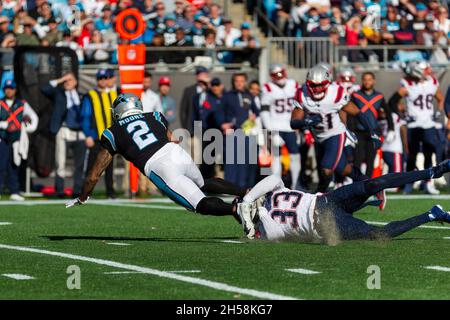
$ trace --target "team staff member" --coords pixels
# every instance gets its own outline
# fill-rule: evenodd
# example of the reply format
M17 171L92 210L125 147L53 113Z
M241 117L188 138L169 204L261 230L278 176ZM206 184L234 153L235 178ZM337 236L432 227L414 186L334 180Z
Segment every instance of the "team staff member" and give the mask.
M88 162L87 167L87 172L91 169L95 162L97 156L101 149L100 140L102 132L112 124L111 105L111 94L115 94L110 90L108 90L108 81L111 78L108 69L99 69L96 74L97 82L97 87L89 91L82 99L81 118L82 130L86 137L86 146L89 150ZM116 198L116 193L113 186L113 162L111 162L105 171L105 180L107 197Z
M55 153L55 191L57 196L64 197L64 183L67 154L66 150L70 148L74 154L75 170L73 176L74 181L72 197L76 197L80 194L83 181L83 169L86 150L85 137L81 129L80 112L81 114L81 95L77 90L77 80L73 73L68 73L60 78L52 80L41 88L42 93L48 97L53 103L52 115L49 129L50 133L56 136Z
M222 104L223 91L224 87L219 78L212 79L210 88L207 92L197 95L194 99L194 113L193 120L201 122L203 132L209 129L218 128L215 114L221 108ZM215 176L215 163L205 163L206 160L203 156L199 169L205 179L211 178ZM202 154L205 149L210 143L209 141L202 141Z
M390 110L382 93L375 90L374 88L376 81L375 74L371 72L364 72L361 77L361 89L353 93L351 101L359 108L361 112L366 114L368 119L372 124L373 128L379 127L377 123L380 109L385 110L388 129L386 139L389 143L393 140L394 134L394 128ZM368 177L372 177L374 162L376 151L369 132L358 122L354 120L355 126L354 131L357 137L358 141L355 148L354 165L355 167L360 168L363 163L367 164L365 173Z
M145 113L157 111L158 112L162 112L161 102L159 97L157 93L156 93L151 89L152 83L152 74L146 71L144 75L144 79L143 83L144 89L141 95L141 99L144 110Z
M207 90L207 85L209 82L209 73L208 69L202 66L196 67L196 83L184 89L179 110L179 117L182 128L187 129L193 136L193 129L192 125L193 123L192 119L193 115L193 107L194 101L193 99L196 94L199 94Z
M256 105L253 96L247 91L247 75L244 73L235 73L232 78L232 90L224 94L222 101L222 107L217 113L217 121L225 135L235 134L233 146L234 150L234 155L233 159L227 155L226 150L224 156L225 180L243 188L251 187L255 183L257 166L250 161L252 155L250 154L251 146L256 143L256 138L252 140L252 136L246 135L244 140L240 138L234 131L238 129L243 129L243 125L248 121L255 121L259 114L259 110ZM239 141L245 141L244 149L237 142ZM227 139L225 136L224 142L226 143ZM245 157L245 161L241 158L243 156Z
M4 98L0 102L0 193L2 190L5 176L6 176L9 184L10 199L16 201L22 201L25 199L19 195L20 188L19 181L19 167L14 163L13 154L13 145L20 140L22 121L26 120L24 115L32 108L23 100L17 99L16 94L16 83L12 80L6 80L4 87Z

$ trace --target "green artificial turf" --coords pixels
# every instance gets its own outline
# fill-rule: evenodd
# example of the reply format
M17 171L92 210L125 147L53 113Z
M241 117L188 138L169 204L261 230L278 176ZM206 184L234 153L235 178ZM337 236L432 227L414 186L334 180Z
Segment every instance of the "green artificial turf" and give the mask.
M196 273L176 273L196 280L203 279L244 289L302 299L450 299L450 272L430 270L423 266L440 266L450 268L450 238L450 229L416 229L394 240L377 242L363 241L342 242L335 246L289 242L283 243L271 243L263 241L247 241L241 237L241 227L231 217L207 217L188 212L168 203L142 203L137 206L110 202L108 206L92 204L68 209L61 205L0 206L0 244L26 247L105 260L163 271L200 270ZM86 261L79 261L57 256L0 248L0 299L256 299L254 295L225 291L221 289L150 274L140 273L105 274L105 272L125 272L129 270ZM365 220L382 222L402 219L426 211L437 202L450 210L450 200L430 200L404 199L391 200L383 214L374 208L365 209L356 215ZM367 268L372 265L380 266L381 274L381 289L369 290L367 286ZM70 265L77 265L81 271L81 290L69 290L66 283L69 276L66 272ZM33 280L15 280L2 275L15 273L33 276ZM300 268L321 272L316 274L302 274L285 271L292 268ZM126 246L110 245L111 242L130 244ZM222 242L231 240L243 243ZM11 222L8 226L1 222ZM431 226L441 226L432 222Z

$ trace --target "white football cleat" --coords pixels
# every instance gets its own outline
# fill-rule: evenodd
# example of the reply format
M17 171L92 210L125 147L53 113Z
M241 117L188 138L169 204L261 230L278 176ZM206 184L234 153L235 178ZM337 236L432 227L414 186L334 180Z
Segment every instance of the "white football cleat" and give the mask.
M237 204L237 212L241 219L244 231L245 234L248 239L254 239L256 231L255 230L255 226L253 222L253 218L255 217L256 213L256 211L252 203L251 203L242 202Z
M439 195L440 193L440 191L439 190L435 188L434 184L430 181L429 181L425 183L425 190L427 194L434 195Z
M23 201L26 199L18 194L11 194L10 196L10 200L15 201Z

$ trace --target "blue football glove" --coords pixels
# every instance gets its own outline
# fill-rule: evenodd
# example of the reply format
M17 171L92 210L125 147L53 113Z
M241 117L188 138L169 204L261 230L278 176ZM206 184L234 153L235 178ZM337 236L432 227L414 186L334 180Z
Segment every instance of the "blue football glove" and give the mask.
M304 123L305 121L305 127L313 127L317 125L322 122L322 117L320 115L316 114L317 115L308 116L310 117L305 118Z
M373 133L371 136L372 141L375 149L377 150L382 147L382 142L380 138L377 134Z

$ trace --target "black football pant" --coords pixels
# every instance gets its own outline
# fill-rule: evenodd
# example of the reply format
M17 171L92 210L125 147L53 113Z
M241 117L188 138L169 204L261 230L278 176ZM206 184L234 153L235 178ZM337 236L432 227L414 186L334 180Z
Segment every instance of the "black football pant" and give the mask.
M405 184L412 183L417 181L430 179L432 172L428 169L426 170L389 174L376 178L358 182L342 187L318 197L316 204L316 209L319 216L319 232L322 236L327 232L327 228L320 223L320 221L326 221L330 216L336 225L336 229L341 239L345 240L364 239L392 238L430 221L428 213L423 214L401 221L392 222L382 227L369 225L365 221L355 218L352 214L360 208L368 198L385 189L399 187Z
M357 130L356 134L358 141L355 149L354 158L354 167L361 168L362 163L366 163L366 168L365 175L369 177L373 177L372 176L374 165L374 161L376 154L376 150L372 140L369 133L365 132L358 132Z

